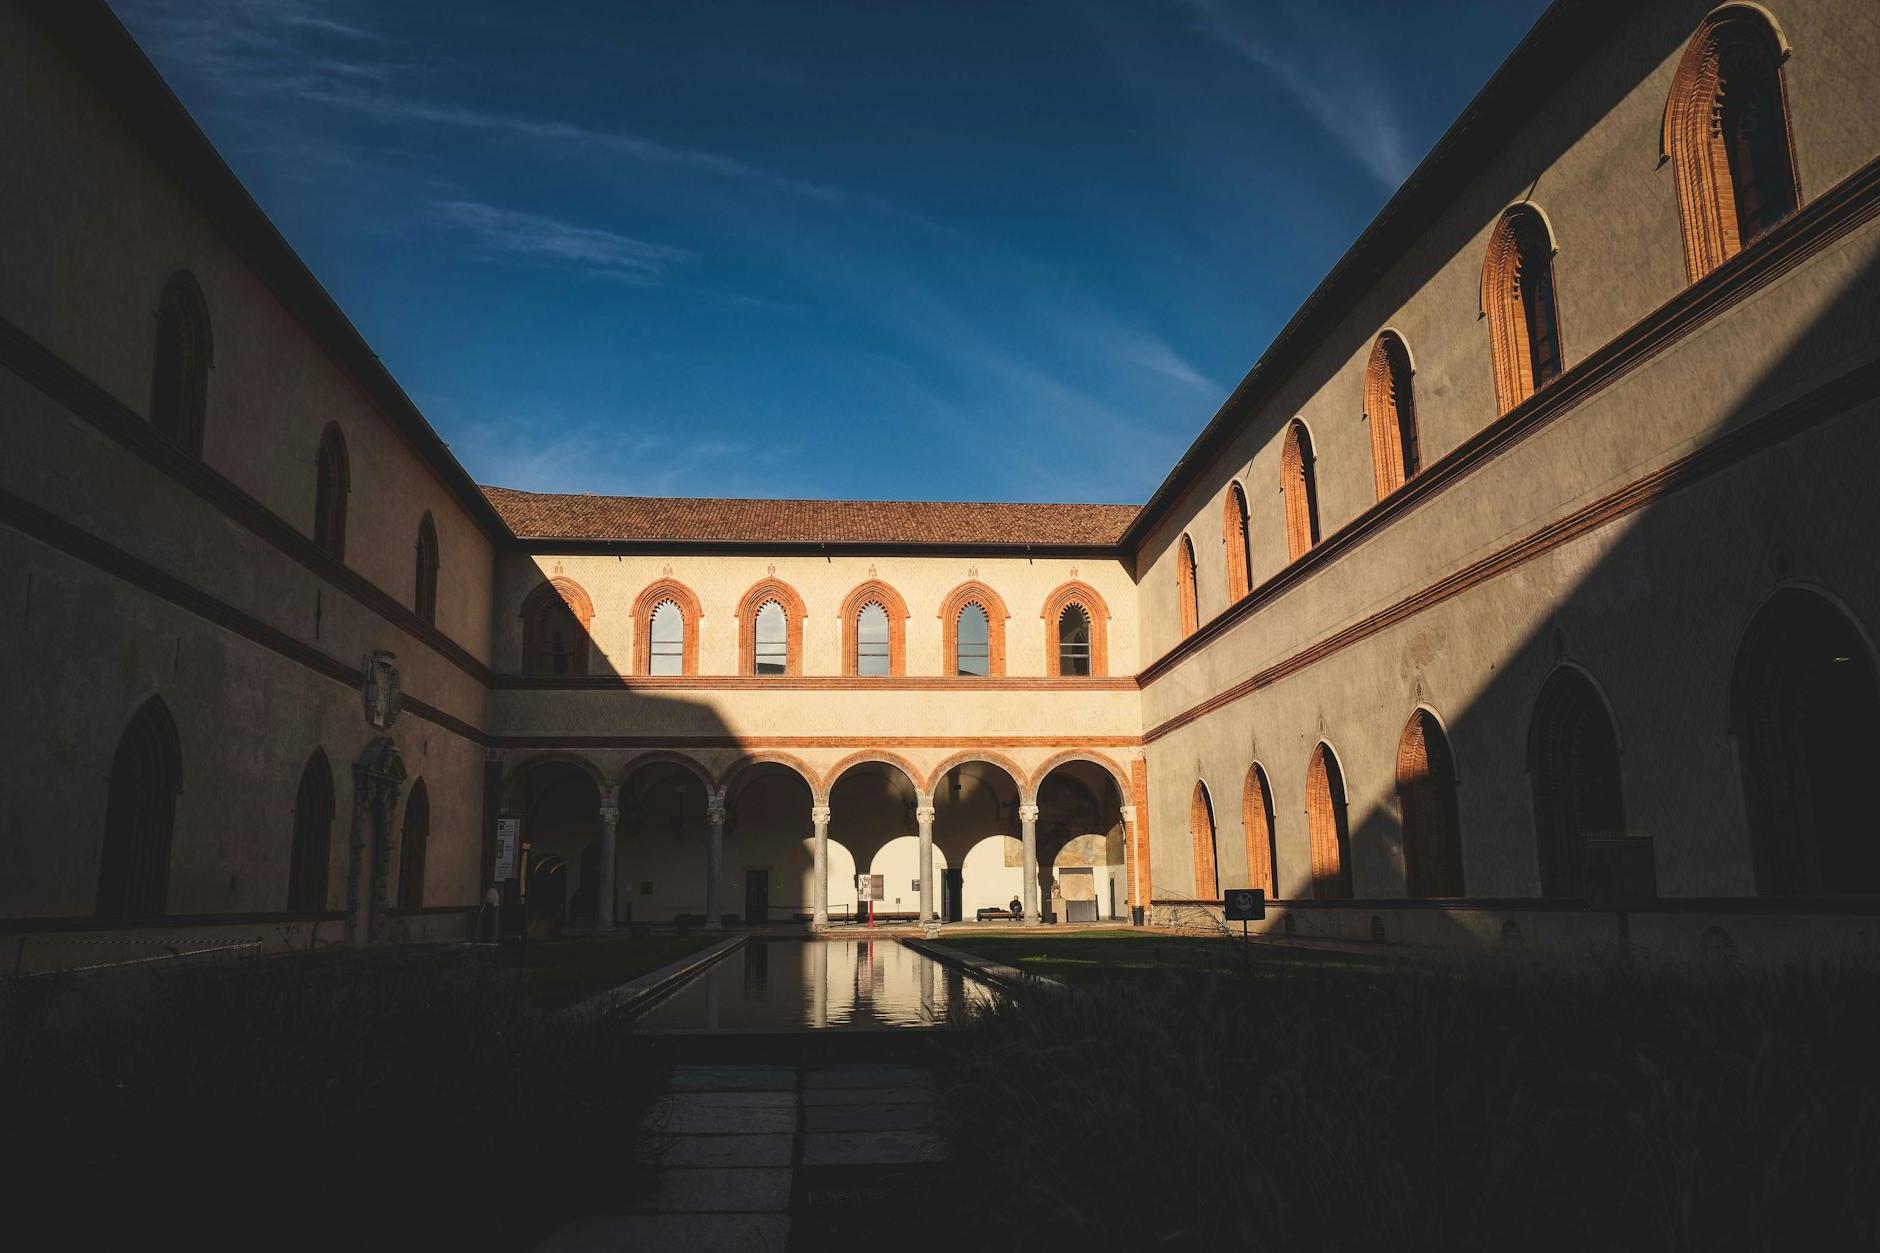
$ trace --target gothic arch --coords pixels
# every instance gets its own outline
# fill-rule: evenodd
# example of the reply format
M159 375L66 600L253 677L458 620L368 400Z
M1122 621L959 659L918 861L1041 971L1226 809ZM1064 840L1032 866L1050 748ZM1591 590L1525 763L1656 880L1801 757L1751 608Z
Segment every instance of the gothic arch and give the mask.
M420 620L435 625L437 603L437 577L441 562L440 548L433 515L427 509L421 518L416 536L414 558L414 587L413 608Z
M323 431L316 452L315 470L316 484L313 532L314 543L332 557L343 562L345 555L350 484L350 460L343 432L336 421L329 421Z
M757 614L764 604L774 601L783 609L786 617L786 674L792 676L801 675L803 643L803 625L806 615L805 604L793 586L771 575L753 585L741 598L738 609L739 649L739 674L756 675L755 631Z
M524 600L520 612L522 623L522 672L526 674L556 673L546 668L542 656L547 643L542 636L544 613L558 605L563 606L572 618L575 629L571 634L566 670L570 676L579 677L588 674L591 647L590 624L595 615L591 598L579 584L564 576L556 575L539 584Z
M1222 532L1228 604L1233 604L1246 596L1252 588L1250 517L1245 491L1238 480L1231 480L1223 502Z
M156 309L157 330L153 362L149 420L154 428L191 455L201 457L204 437L208 372L213 364L213 337L206 299L194 275L182 269L167 279Z
M1003 600L988 584L974 580L962 584L952 590L943 602L939 612L943 634L942 664L945 672L958 671L958 625L961 614L968 604L977 604L986 613L988 625L988 676L1003 676L1006 671L1006 622L1010 615Z
M1439 718L1429 708L1420 706L1412 714L1401 734L1396 756L1396 787L1401 817L1406 893L1411 898L1458 897L1466 894L1457 798L1457 772L1451 741Z
M1199 627L1198 574L1196 555L1192 539L1183 533L1177 547L1177 586L1181 632L1184 639L1194 634Z
M670 600L677 606L684 620L682 652L682 674L690 676L698 674L698 649L702 611L698 597L689 587L674 578L666 577L652 583L640 593L633 608L634 652L633 673L641 675L651 675L651 630L653 613L663 603Z
M1250 765L1244 781L1242 812L1251 886L1264 889L1269 899L1277 898L1279 881L1276 851L1276 836L1271 786L1263 767L1256 761Z
M1551 672L1536 698L1529 728L1528 757L1541 896L1579 898L1587 893L1583 839L1589 835L1621 835L1626 828L1618 730L1607 700L1589 674L1578 666L1562 663Z
M1311 854L1311 894L1318 899L1346 899L1352 896L1348 815L1343 771L1334 751L1328 743L1321 741L1314 748L1308 767L1306 795Z
M110 769L105 820L99 860L97 913L102 916L153 917L165 914L177 798L184 786L180 739L174 720L161 696L150 696L129 720L118 741Z
M1407 346L1397 333L1387 329L1377 337L1367 364L1364 385L1364 410L1370 431L1376 495L1380 501L1400 487L1420 470L1421 455L1412 382L1414 370Z
M332 833L336 810L334 778L329 759L322 748L316 747L306 761L297 787L289 864L287 910L298 913L324 911L327 907Z
M890 675L897 676L906 674L905 651L905 625L909 614L905 601L897 591L884 581L874 577L852 590L844 600L841 611L842 664L845 677L858 675L857 634L858 617L867 604L880 604L888 618L888 669Z
M1320 526L1315 457L1310 433L1303 420L1295 418L1288 425L1281 456L1281 486L1285 517L1289 560L1296 560L1317 544L1320 538Z
M1081 605L1089 617L1091 633L1090 673L1092 678L1107 675L1107 624L1110 615L1106 604L1094 588L1081 581L1072 581L1059 586L1045 601L1041 616L1044 623L1045 645L1045 674L1050 677L1060 677L1058 623L1066 608L1072 604Z
M1204 780L1197 780L1191 793L1190 824L1193 854L1194 898L1200 900L1214 900L1220 897L1217 838L1217 826L1210 794Z
M1565 368L1553 269L1558 247L1549 219L1537 204L1525 201L1506 208L1493 229L1484 261L1480 289L1480 312L1488 327L1492 368L1499 413L1508 413ZM1536 345L1542 337L1537 329L1544 323L1553 341L1552 375L1544 361L1536 361Z

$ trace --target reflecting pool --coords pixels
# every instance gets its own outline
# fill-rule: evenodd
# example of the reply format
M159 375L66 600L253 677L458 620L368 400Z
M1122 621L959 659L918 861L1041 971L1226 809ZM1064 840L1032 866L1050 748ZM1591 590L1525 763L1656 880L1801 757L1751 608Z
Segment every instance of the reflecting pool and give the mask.
M952 1007L985 1000L989 994L980 983L891 939L753 940L716 962L639 1018L639 1031L676 1032L811 1029L864 1029L926 1027L943 1024Z

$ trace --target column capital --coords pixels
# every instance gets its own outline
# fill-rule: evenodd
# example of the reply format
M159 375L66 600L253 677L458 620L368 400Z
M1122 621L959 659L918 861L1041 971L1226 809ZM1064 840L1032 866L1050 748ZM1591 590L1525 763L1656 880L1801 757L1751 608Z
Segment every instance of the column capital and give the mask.
M708 804L707 811L708 822L715 826L722 826L726 820L726 806L720 801Z
M1121 819L1126 826L1133 827L1137 821L1137 807L1133 805L1124 805L1119 807Z
M1040 815L1040 806L1036 804L1020 804L1018 811L1020 822L1035 823Z
M917 806L916 817L918 822L923 825L931 824L935 820L936 814L936 806L929 804Z
M820 826L827 826L831 819L831 807L825 804L820 805L813 805L811 813L813 824Z
M612 827L619 819L619 806L610 804L605 804L600 807L599 812L602 822Z

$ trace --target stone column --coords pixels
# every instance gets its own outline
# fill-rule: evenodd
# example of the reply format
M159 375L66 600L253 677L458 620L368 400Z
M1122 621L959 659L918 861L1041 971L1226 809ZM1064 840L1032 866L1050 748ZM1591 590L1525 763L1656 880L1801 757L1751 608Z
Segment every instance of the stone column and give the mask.
M812 807L812 818L814 826L813 878L812 889L812 928L820 930L829 926L827 871L828 857L827 844L831 810L828 805L819 804Z
M919 845L919 906L920 918L923 924L934 919L934 881L933 830L936 813L935 806L923 798L916 811Z
M599 811L603 829L601 848L597 926L603 930L611 930L615 923L615 911L618 805L605 803Z
M720 902L723 833L726 817L724 792L714 791L708 794L707 814L709 830L707 850L707 877L705 899L706 920L703 927L707 930L722 929L722 913Z
M1137 905L1147 905L1138 898L1136 850L1137 832L1137 813L1135 805L1122 805L1119 810L1125 833L1125 864L1127 888L1125 906L1126 911Z
M1036 840L1036 826L1041 808L1035 803L1020 804L1019 812L1023 850L1023 902L1026 926L1040 924L1038 867Z

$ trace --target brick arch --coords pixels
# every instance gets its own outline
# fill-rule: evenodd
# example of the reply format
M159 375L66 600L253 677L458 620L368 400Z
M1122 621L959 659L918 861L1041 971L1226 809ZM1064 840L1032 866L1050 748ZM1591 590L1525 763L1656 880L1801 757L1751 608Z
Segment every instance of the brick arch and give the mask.
M201 456L205 425L208 373L213 364L213 333L206 300L195 276L187 270L178 270L165 283L156 309L157 331L153 361L149 419L154 428L193 455Z
M1281 487L1284 509L1289 560L1296 560L1316 545L1320 537L1320 528L1315 459L1310 432L1302 420L1295 418L1289 423L1282 450L1281 467Z
M1722 105L1727 85L1727 62L1736 59L1738 73L1767 73L1780 116L1790 211L1801 201L1782 66L1792 50L1773 16L1761 5L1731 2L1714 10L1699 23L1680 60L1666 102L1661 131L1661 161L1672 166L1688 276L1693 283L1739 252L1746 241L1738 213L1735 181L1722 122Z
M316 545L336 560L345 560L348 503L351 489L349 452L343 432L337 421L329 421L323 430L316 449L314 518L312 536Z
M1193 851L1194 897L1200 900L1216 900L1220 894L1217 845L1217 827L1211 797L1204 780L1197 780L1191 793L1190 826Z
M1021 798L1025 795L1028 778L1027 773L1008 757L995 751L982 749L961 751L946 758L929 772L925 786L928 796L935 795L943 778L954 767L965 764L978 763L995 766L1009 776Z
M1559 251L1550 222L1538 205L1524 201L1506 209L1492 231L1484 260L1480 290L1480 311L1488 329L1492 368L1499 412L1506 414L1554 377L1538 377L1528 307L1533 303L1552 330L1555 352L1554 375L1564 368L1564 352L1554 288L1553 257Z
M1269 899L1277 897L1279 880L1276 852L1276 836L1271 786L1262 765L1256 761L1249 766L1243 785L1242 814L1251 886L1264 889Z
M1352 897L1347 801L1343 771L1331 746L1321 740L1313 750L1307 772L1307 814L1310 839L1312 896L1321 899L1343 899Z
M540 634L541 611L551 603L558 602L566 607L578 627L569 660L569 671L572 676L585 676L588 672L591 647L590 626L595 614L591 598L579 583L558 574L537 585L523 601L519 614L522 621L522 673L536 673L531 668L531 660L539 655L542 645Z
M1401 734L1396 757L1396 787L1401 815L1406 894L1413 898L1464 896L1465 892L1457 797L1457 769L1446 729L1433 711L1420 705L1412 714Z
M755 616L765 603L775 600L784 610L786 615L786 674L793 676L801 674L803 643L803 624L806 617L806 609L803 599L790 584L771 576L757 582L741 598L738 610L740 675L755 675Z
M1223 546L1228 603L1232 604L1245 597L1252 588L1250 514L1244 489L1238 479L1230 481L1223 503L1222 526Z
M675 765L686 771L702 783L709 793L718 788L718 781L703 763L688 754L673 750L650 750L635 754L624 763L619 772L618 784L621 788L641 769L647 766L661 763Z
M892 586L879 579L870 579L852 590L845 599L841 608L843 674L848 677L858 675L856 618L869 603L880 604L886 613L889 631L889 674L898 676L906 674L905 651L905 624L909 615L905 600Z
M1367 364L1364 382L1364 411L1370 432L1376 496L1380 501L1399 488L1420 469L1421 455L1412 382L1414 368L1406 343L1395 331L1386 330L1377 337Z
M1181 630L1184 639L1195 633L1199 626L1198 573L1194 544L1190 536L1183 533L1178 545L1177 560L1177 585Z
M589 776L594 783L604 805L613 794L613 784L599 766L582 754L565 750L552 750L534 754L511 766L504 775L499 790L504 805L513 805L515 801L515 790L529 772L539 766L556 763L573 765Z
M1066 608L1072 604L1080 604L1089 616L1091 627L1091 678L1107 675L1107 624L1110 616L1106 603L1093 587L1081 581L1072 581L1059 586L1045 601L1041 616L1044 622L1045 642L1045 674L1050 677L1059 677L1058 624Z
M923 787L923 774L906 759L890 751L873 749L859 751L844 758L825 773L826 789L824 793L824 803L844 774L857 766L871 763L891 766L903 774L918 799L923 801L931 799Z
M942 673L957 671L958 625L959 619L967 604L977 604L985 611L988 621L988 670L990 676L1003 676L1006 668L1006 622L1010 615L1003 600L988 584L974 580L963 583L951 591L943 602L939 612L943 633Z
M671 601L681 610L685 625L682 647L682 674L695 676L698 672L698 646L702 611L698 597L687 585L670 577L659 579L641 592L633 607L634 653L633 672L642 675L650 674L651 617L662 602Z
M721 775L723 792L728 797L740 787L751 770L763 764L780 765L797 774L810 790L813 805L827 803L827 791L822 776L808 763L793 755L772 751L761 751L743 755L731 764Z
M1036 767L1023 787L1023 799L1029 802L1035 801L1042 783L1056 768L1071 762L1082 762L1096 766L1108 773L1117 789L1119 805L1130 805L1132 793L1128 774L1112 760L1100 753L1091 750L1069 749L1055 754Z

